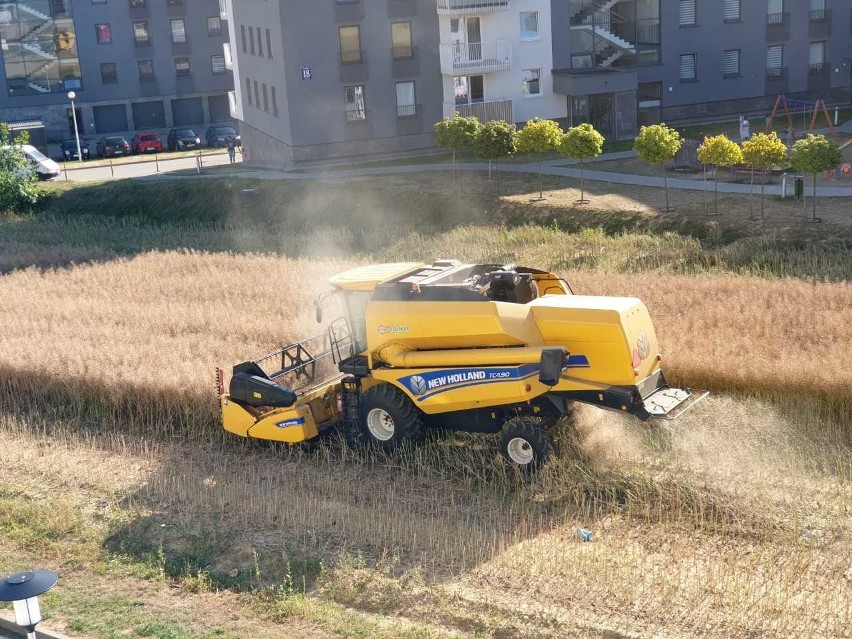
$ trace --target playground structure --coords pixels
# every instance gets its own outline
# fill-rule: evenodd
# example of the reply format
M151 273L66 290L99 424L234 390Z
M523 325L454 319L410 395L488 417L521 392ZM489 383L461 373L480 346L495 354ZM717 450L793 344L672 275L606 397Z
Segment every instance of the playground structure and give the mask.
M777 97L771 113L766 122L765 133L772 132L775 117L782 106L786 116L788 125L788 138L787 143L789 147L796 142L797 138L795 124L795 115L796 107L801 106L802 121L803 125L801 131L805 131L806 117L810 118L806 133L810 134L814 131L819 113L823 114L834 141L840 145L837 133L824 100L820 98L814 101L791 99L782 94ZM812 111L808 112L808 107L812 107Z

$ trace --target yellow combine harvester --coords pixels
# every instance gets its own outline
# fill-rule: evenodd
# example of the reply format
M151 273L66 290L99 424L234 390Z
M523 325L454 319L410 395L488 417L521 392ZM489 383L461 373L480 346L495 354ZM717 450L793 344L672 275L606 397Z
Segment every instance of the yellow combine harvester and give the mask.
M528 267L471 264L446 259L433 264L403 263L360 267L330 278L333 290L316 300L318 322L335 298L342 314L330 322L325 333L234 367L227 394L219 370L219 389L224 429L239 435L294 444L314 439L327 430L337 427L352 443L372 444L388 449L422 440L430 428L500 434L500 452L527 472L543 464L552 450L548 432L578 401L634 415L643 420L680 414L707 394L668 387L660 366L661 356L652 322L644 304L636 298L574 295L566 282L553 274Z

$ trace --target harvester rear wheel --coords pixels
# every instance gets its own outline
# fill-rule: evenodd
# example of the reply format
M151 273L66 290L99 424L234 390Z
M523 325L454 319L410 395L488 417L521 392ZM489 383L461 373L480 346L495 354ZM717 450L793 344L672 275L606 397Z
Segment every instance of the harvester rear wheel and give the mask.
M401 391L388 384L382 384L368 389L363 395L361 402L362 406L362 427L368 441L389 451L405 444L411 445L420 443L425 438L425 432L422 414Z
M518 417L508 421L501 432L499 443L500 451L507 460L516 465L523 473L532 473L539 469L547 460L553 450L550 438L536 418Z

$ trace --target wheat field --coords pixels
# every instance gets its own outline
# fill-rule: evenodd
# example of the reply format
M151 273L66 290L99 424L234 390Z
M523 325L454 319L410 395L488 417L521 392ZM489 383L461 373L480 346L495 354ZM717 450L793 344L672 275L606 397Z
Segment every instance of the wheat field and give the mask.
M217 420L213 372L318 331L309 302L326 287L327 276L356 264L355 260L322 260L185 251L154 252L57 269L18 270L0 277L0 486L22 481L13 469L30 468L23 490L63 516L41 515L54 540L87 536L132 539L155 531L164 553L175 553L197 537L219 540L207 563L182 579L182 606L233 606L238 619L209 615L241 636L577 637L844 637L852 626L852 520L852 369L852 291L848 285L726 275L681 275L563 272L577 293L632 295L644 299L655 321L668 375L680 383L713 389L714 396L676 423L649 426L587 407L557 434L561 454L532 481L523 482L503 465L487 437L459 436L391 457L326 445L313 455L237 441L223 434ZM272 606L198 587L199 574L264 573L263 583L284 581L294 565L331 565L330 574L301 571L309 598L278 597ZM60 542L28 547L27 552L63 564L69 584L88 584L87 561L132 551L107 545L77 557ZM328 602L373 623L360 636L316 612L317 602ZM0 489L0 527L26 518L5 506L8 488ZM594 530L593 543L577 543L578 526ZM2 548L0 566L10 566L10 549ZM105 589L111 572L94 578ZM259 627L244 621L260 613ZM81 532L90 518L96 531Z

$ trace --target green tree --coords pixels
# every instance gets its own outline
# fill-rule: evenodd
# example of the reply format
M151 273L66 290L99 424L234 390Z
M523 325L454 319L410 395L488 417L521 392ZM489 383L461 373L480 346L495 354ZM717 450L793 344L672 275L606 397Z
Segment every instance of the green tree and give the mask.
M24 132L16 137L13 141L7 124L3 123L0 126L0 208L4 211L24 211L33 206L39 200L40 192L36 186L37 175L33 167L21 149L21 145L28 144L29 140L28 134Z
M488 122L480 128L474 140L474 151L478 157L491 161L495 161L497 174L497 195L500 196L500 177L499 162L500 158L513 156L517 151L517 131L515 125L499 120L493 120Z
M562 142L563 132L558 123L552 120L533 118L517 133L517 145L519 153L544 154L557 150ZM543 199L542 174L542 161L539 157L539 200Z
M683 143L677 131L668 127L664 124L641 127L639 134L634 140L634 149L642 160L652 164L662 164L674 158ZM674 210L670 207L666 172L663 168L664 183L666 202L665 212Z
M793 145L790 159L793 167L796 171L813 174L813 209L811 221L816 222L821 221L816 215L816 182L817 174L837 167L843 160L842 152L836 143L822 135L808 135L807 137L799 140Z
M753 200L754 182L754 168L761 169L763 176L761 187L761 219L765 214L765 189L766 173L775 166L783 163L787 158L787 147L777 136L774 131L769 133L758 133L742 143L742 154L744 163L753 168L751 182Z
M586 159L599 156L602 152L605 139L590 123L584 123L570 128L562 138L559 151L562 156L580 161L581 185L581 196L577 203L584 204L590 202L584 198L584 164Z
M702 164L709 164L715 166L714 175L714 214L718 215L718 167L727 167L742 163L742 151L736 143L728 139L724 134L705 138L703 143L697 150L697 157Z
M453 153L452 166L452 193L455 189L456 165L457 152L463 149L472 148L475 137L481 126L476 117L466 117L456 114L454 118L445 118L434 125L437 147L445 149L452 149ZM461 191L461 174L459 174L459 185Z

